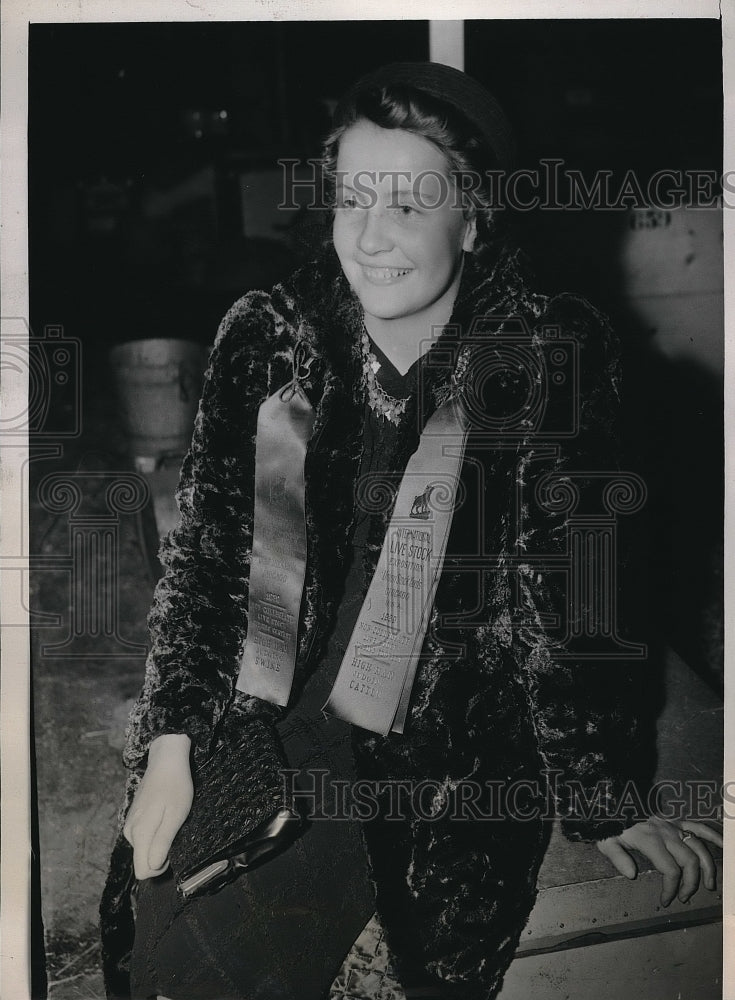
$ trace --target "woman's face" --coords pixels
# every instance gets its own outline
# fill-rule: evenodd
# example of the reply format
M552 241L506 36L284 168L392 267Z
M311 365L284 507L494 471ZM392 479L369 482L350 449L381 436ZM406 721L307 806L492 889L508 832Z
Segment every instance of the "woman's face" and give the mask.
M365 120L350 127L341 138L336 165L337 175L336 205L332 238L345 275L368 315L383 320L398 320L426 313L428 321L435 321L442 302L447 302L446 323L459 282L463 252L472 250L476 234L474 219L465 219L445 158L437 147L422 137L404 130L384 129Z

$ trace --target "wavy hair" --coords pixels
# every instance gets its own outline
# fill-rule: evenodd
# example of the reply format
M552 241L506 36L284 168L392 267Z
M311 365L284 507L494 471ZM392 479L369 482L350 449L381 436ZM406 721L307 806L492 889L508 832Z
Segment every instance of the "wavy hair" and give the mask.
M354 88L337 107L330 132L325 138L322 150L322 166L328 195L333 203L337 160L341 138L349 128L361 121L367 121L386 129L400 129L421 136L435 145L445 158L449 174L457 183L466 217L472 215L476 218L477 234L473 255L481 256L496 248L507 237L507 212L499 212L493 204L488 172L498 168L496 156L475 126L454 107L417 88L403 84L371 85L362 90Z

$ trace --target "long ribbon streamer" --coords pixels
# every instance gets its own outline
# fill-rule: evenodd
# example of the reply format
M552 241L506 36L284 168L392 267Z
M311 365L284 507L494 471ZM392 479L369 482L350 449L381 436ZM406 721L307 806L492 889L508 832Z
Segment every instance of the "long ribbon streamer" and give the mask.
M264 401L258 412L256 437L254 521L249 593L248 631L236 686L239 690L281 706L287 705L292 685L296 661L298 622L306 568L307 543L306 539L304 463L307 444L313 429L314 411L300 384L300 380L307 375L309 366L300 343L294 353L294 376L292 381Z
M441 572L456 501L467 432L460 407L451 399L437 409L425 426L417 450L410 458L400 486L378 564L334 684L323 711L380 734L404 731L412 688ZM281 706L287 705L293 682L298 640L298 623L306 569L306 551L304 459L314 423L314 411L300 384L309 373L303 344L295 349L293 379L262 403L257 418L254 526L250 576L248 631L236 689Z
M455 506L467 432L460 408L452 399L438 408L424 428L417 451L411 456L400 485L391 520L371 584L324 711L359 726L384 735L391 731L403 733L412 687L441 572Z

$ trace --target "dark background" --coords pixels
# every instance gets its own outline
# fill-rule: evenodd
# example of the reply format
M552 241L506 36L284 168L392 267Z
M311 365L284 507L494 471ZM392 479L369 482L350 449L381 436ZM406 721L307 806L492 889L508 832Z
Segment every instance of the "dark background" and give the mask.
M161 316L182 335L207 339L234 294L277 280L299 260L299 247L250 245L240 223L238 175L250 168L274 166L279 157L316 157L329 122L328 105L361 73L393 59L428 59L427 22L364 22L31 25L30 54L30 228L32 315L44 323L50 314L95 330L94 341L159 333ZM517 129L520 165L533 167L540 157L561 157L570 168L636 170L642 181L656 168L721 168L722 90L720 24L714 20L644 20L634 21L466 21L466 69L497 95ZM603 240L620 221L620 213L595 213L578 224L588 239L573 255L553 253L558 213L538 211L517 219L521 239L532 253L542 289L550 291L569 286L598 300L611 284L598 262ZM167 191L210 163L218 171L215 213L182 212L167 227L145 220L143 206L150 195ZM233 275L230 288L222 288L221 271Z
M86 408L95 405L89 387L109 384L105 352L116 341L154 336L181 337L211 343L220 317L235 298L252 287L269 287L309 255L321 231L317 212L288 219L276 240L243 232L240 179L249 171L273 168L279 157L317 157L332 103L357 75L391 59L428 59L428 22L365 22L32 25L30 29L30 263L32 328L55 322L84 343ZM497 94L517 130L520 166L534 167L542 156L563 158L567 167L636 172L642 184L655 169L722 169L722 88L720 23L711 19L585 21L469 21L465 23L466 69ZM644 474L652 497L652 616L695 666L720 682L721 660L718 609L721 603L722 445L722 386L717 374L695 361L671 361L652 348L650 334L622 295L618 250L630 222L623 211L551 212L523 212L514 219L517 238L531 256L540 291L577 291L611 314L625 349L629 461ZM203 198L200 191L153 218L149 207L208 166L214 170L214 197Z
M359 74L391 60L428 59L428 22L342 22L31 25L29 53L29 168L30 318L34 337L53 324L81 342L81 436L63 439L63 455L45 461L36 442L31 472L31 554L65 553L69 520L50 514L34 491L44 473L131 470L107 353L119 341L150 337L189 338L209 345L225 309L250 287L269 287L308 257L321 233L316 213L289 218L272 238L243 230L242 176L274 168L279 157L317 157L332 103ZM626 212L537 212L522 213L514 220L517 237L532 259L540 292L578 291L610 314L623 344L627 465L641 473L649 489L648 512L628 538L648 571L636 593L655 641L672 645L713 688L722 687L722 383L720 370L697 359L664 356L625 293L619 251L631 223ZM520 166L533 168L541 157L556 157L579 169L635 170L642 183L656 169L722 169L721 27L717 20L466 21L466 69L497 95L517 129ZM37 627L33 641L44 936L36 909L35 997L43 995L47 969L52 998L100 996L96 912L122 787L120 752L125 718L142 680L143 658L119 659L92 635L78 660L56 659L41 650L54 631ZM120 518L120 631L142 645L155 571L155 526L147 516ZM74 610L67 576L37 571L32 576L32 612L57 612L66 623ZM54 395L45 427L46 440L69 421L69 396ZM208 193L197 180L207 169L214 180Z

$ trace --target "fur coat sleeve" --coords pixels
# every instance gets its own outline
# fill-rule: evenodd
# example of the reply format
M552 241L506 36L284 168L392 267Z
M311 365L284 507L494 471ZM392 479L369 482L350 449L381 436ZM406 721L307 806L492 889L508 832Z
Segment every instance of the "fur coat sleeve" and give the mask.
M569 589L559 568L568 558L576 516L601 513L599 485L614 480L619 466L616 435L619 374L617 354L607 320L576 295L547 298L531 293L515 256L507 255L490 272L466 276L449 326L467 332L476 316L523 317L531 334L531 355L544 356L543 328L555 327L578 359L577 377L560 392L544 386L547 425L569 431L570 405L576 415L575 431L557 442L533 430L467 448L488 533L483 549L455 549L492 554L479 578L447 558L412 695L406 732L382 737L353 726L353 749L360 778L433 783L435 805L452 807L429 823L416 813L400 824L387 819L390 804L364 828L379 911L394 949L416 961L442 982L467 984L471 997L494 997L535 899L536 876L544 854L543 822L455 822L453 805L469 781L482 790L518 783L537 787L546 770L565 833L571 839L600 840L643 817L620 812L631 780L642 790L654 733L646 712L647 662L626 656L624 644L607 660L562 636L569 613ZM292 347L305 338L318 361L314 392L315 430L306 470L309 549L297 675L318 660L338 599L360 464L365 397L361 381L361 311L334 261L322 272L318 263L269 295L253 292L237 302L223 320L210 361L190 452L184 462L177 496L182 520L161 546L165 574L157 587L150 616L151 644L143 690L132 716L124 760L132 772L128 797L144 767L150 741L165 733L188 733L196 754L206 754L215 724L230 707L247 628L248 570L252 540L254 447L258 405L291 377ZM398 479L429 415L455 386L455 354L427 372L426 392L410 404L387 473ZM108 978L113 982L119 962L112 953L132 931L127 896L131 852L120 838L102 911L109 941ZM527 374L502 365L487 406L515 413ZM376 563L390 511L374 514L365 578ZM245 711L276 717L281 710L258 699L244 698ZM492 370L505 332L504 323L488 346ZM432 627L443 616L456 624L450 635ZM460 532L467 527L467 517L454 519Z
M283 314L274 309L269 295L255 291L237 301L222 320L210 359L190 449L185 458L176 495L181 520L163 541L159 556L166 571L157 586L148 620L151 644L142 691L131 716L124 763L135 771L143 766L150 741L168 732L189 734L196 754L207 753L213 729L233 697L239 659L246 633L249 562L252 537L254 445L258 406L269 393L269 378L288 380L286 360L280 372L279 357L285 360L291 328ZM279 709L252 698L252 710L275 714Z
M554 325L577 347L578 377L572 403L577 407L578 433L564 442L553 457L539 459L547 442L536 442L531 434L509 462L495 464L488 478L488 492L500 493L507 502L498 519L501 529L494 550L509 558L485 597L490 647L479 658L476 680L481 681L492 659L511 655L516 675L525 679L539 752L551 775L564 831L572 839L594 840L620 832L630 821L616 810L630 778L640 779L650 732L644 713L646 665L624 658L558 657L550 622L568 617L567 592L558 575L544 570L544 557L563 555L569 544L569 515L560 505L538 503L538 487L545 475L563 481L565 476L589 490L596 474L609 475L619 468L616 426L620 375L616 346L606 319L579 296L560 295L548 300L527 290L512 261L480 285L504 290L506 301L485 302L476 292L471 309L524 314L534 330ZM161 556L166 572L158 584L149 618L151 645L143 691L132 715L125 764L137 771L144 765L149 741L164 733L187 732L197 753L207 753L212 730L231 701L247 627L248 568L252 538L255 424L260 401L290 378L290 353L296 340L307 333L319 354L319 336L308 332L317 325L326 329L321 346L329 339L330 317L339 314L343 339L351 317L344 307L344 290L325 304L323 288L316 297L322 309L314 316L304 307L304 287L281 287L271 295L250 292L223 318L210 361L190 452L186 457L177 494L181 524L163 541ZM569 393L549 397L546 421L565 425ZM250 711L277 716L281 710L257 699L245 702ZM336 443L324 477L331 478L345 463ZM522 510L511 511L517 493L512 480L524 487ZM327 547L314 544L325 564Z
M527 503L537 509L521 539L522 551L538 551L550 557L571 553L575 527L609 530L613 546L608 553L584 551L571 576L563 579L551 568L524 566L518 567L518 640L522 647L519 662L525 665L530 683L539 748L549 773L564 834L571 840L598 840L618 833L645 816L642 807L652 777L655 727L651 717L653 676L639 624L633 624L623 588L631 583L629 562L635 555L627 551L621 523L645 501L645 484L621 466L621 444L619 439L621 374L617 341L606 317L576 295L564 294L549 300L542 321L558 329L577 346L579 366L573 394L579 431L562 445L552 463L521 461L519 477L525 481ZM571 630L585 631L583 619L588 615L598 639L588 641L589 653L585 654L585 637L578 635L559 648L553 630L542 623L556 616ZM586 588L584 560L595 557L606 564L591 593L572 599L574 587ZM552 408L567 404L552 400L548 420L563 419ZM615 645L618 655L608 655Z

